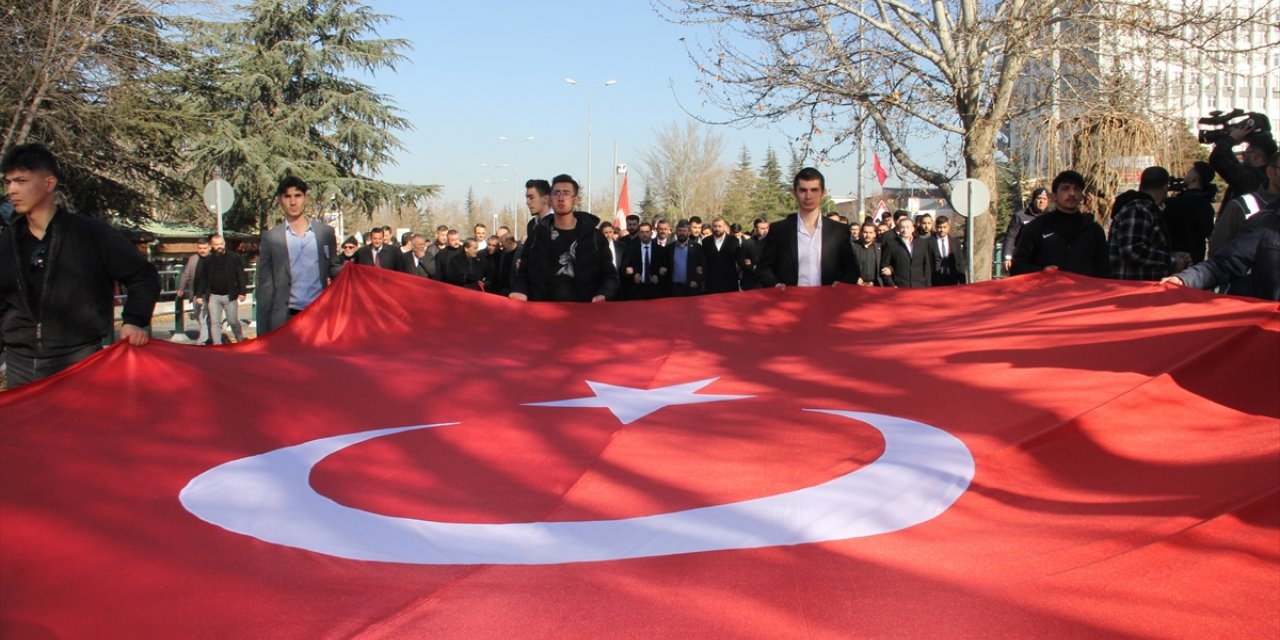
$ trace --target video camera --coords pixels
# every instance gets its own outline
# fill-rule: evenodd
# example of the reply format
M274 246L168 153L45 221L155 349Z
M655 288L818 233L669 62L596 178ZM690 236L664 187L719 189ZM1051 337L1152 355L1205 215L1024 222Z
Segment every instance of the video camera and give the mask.
M1218 140L1228 135L1231 127L1237 127L1254 130L1250 135L1266 134L1270 135L1270 123L1266 115L1254 112L1247 113L1237 108L1229 112L1225 112L1219 110L1211 111L1209 116L1198 119L1198 125L1202 127L1216 127L1209 129L1199 129L1198 134L1198 141L1203 144L1216 144Z

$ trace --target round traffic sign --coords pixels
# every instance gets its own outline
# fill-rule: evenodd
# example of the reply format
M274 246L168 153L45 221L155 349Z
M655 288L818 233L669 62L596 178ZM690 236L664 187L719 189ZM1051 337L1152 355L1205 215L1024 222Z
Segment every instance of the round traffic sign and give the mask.
M203 192L203 200L207 207L216 214L225 214L231 208L235 201L235 191L227 181L219 178L211 181L207 184Z
M991 202L989 188L982 182L975 179L964 179L950 183L951 193L950 201L953 209L958 213L966 218L983 214L988 208Z

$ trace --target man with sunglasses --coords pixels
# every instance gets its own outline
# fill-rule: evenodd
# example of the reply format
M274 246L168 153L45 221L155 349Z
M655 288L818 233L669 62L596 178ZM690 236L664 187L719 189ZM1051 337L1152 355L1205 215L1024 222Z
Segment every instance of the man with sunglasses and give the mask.
M52 375L99 351L113 327L114 284L123 285L127 293L119 339L137 347L148 343L147 329L161 288L157 271L122 234L103 221L72 213L55 202L60 173L55 156L39 143L13 147L0 162L0 171L4 176L7 195L18 215L13 225L0 234L0 344L8 363L7 384L11 388Z

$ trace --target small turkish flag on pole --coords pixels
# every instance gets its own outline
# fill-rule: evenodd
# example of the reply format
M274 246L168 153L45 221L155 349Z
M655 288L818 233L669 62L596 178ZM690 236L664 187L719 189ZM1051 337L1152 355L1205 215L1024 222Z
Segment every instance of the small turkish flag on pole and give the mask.
M619 231L625 229L625 219L630 213L630 209L628 191L628 176L624 174L622 185L619 194L619 199L616 206L614 225Z
M874 171L877 179L881 187L883 187L888 176L887 172L882 165L877 153L873 152Z

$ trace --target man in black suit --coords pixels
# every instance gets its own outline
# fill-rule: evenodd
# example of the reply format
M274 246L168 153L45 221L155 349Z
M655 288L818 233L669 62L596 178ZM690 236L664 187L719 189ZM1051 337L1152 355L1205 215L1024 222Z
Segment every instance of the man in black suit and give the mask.
M936 235L931 239L930 246L933 250L934 268L932 278L932 286L948 286L966 283L967 259L960 242L950 237L950 222L946 216L939 216L936 221Z
M495 293L506 296L511 292L513 277L517 262L520 257L522 247L512 234L507 234L502 236L500 241L502 249L498 259L498 267Z
M741 289L745 291L759 287L756 275L756 271L760 257L764 240L769 231L769 224L764 218L757 218L753 223L753 234L741 241L739 255L739 266Z
M410 251L403 255L403 267L405 272L429 279L434 266L434 258L427 253L427 240L422 234L414 233L410 238Z
M930 245L930 239L914 237L915 225L909 216L897 220L897 233L886 242L882 250L881 263L881 274L895 286L901 288L918 288L929 287L934 269L934 249Z
M599 227L607 242L607 246L611 256L615 268L620 275L623 270L623 262L625 251L625 243L621 242L618 236L618 232L613 223L604 220Z
M772 225L764 243L756 277L762 287L811 286L827 286L840 282L856 284L859 278L859 272L849 239L849 225L822 218L820 207L825 191L825 178L818 170L808 167L800 171L793 180L793 191L797 204L797 212Z
M883 282L880 275L880 262L884 247L878 241L878 227L872 222L868 221L862 225L861 231L853 248L861 276L859 284L863 286L882 286Z
M702 246L706 260L705 271L706 293L732 292L738 290L739 240L730 233L728 223L720 216L712 220L712 236L703 239Z
M355 260L357 264L399 271L401 267L401 253L398 248L387 245L384 240L384 231L380 228L375 228L370 231L371 243L357 250Z
M668 249L654 242L652 226L648 223L641 223L634 241L627 246L623 261L621 276L623 298L629 300L638 300L665 297L669 288L669 256Z
M445 247L438 251L435 257L435 279L444 282L451 282L448 271L453 262L454 256L461 252L461 241L460 234L455 230L447 230Z

